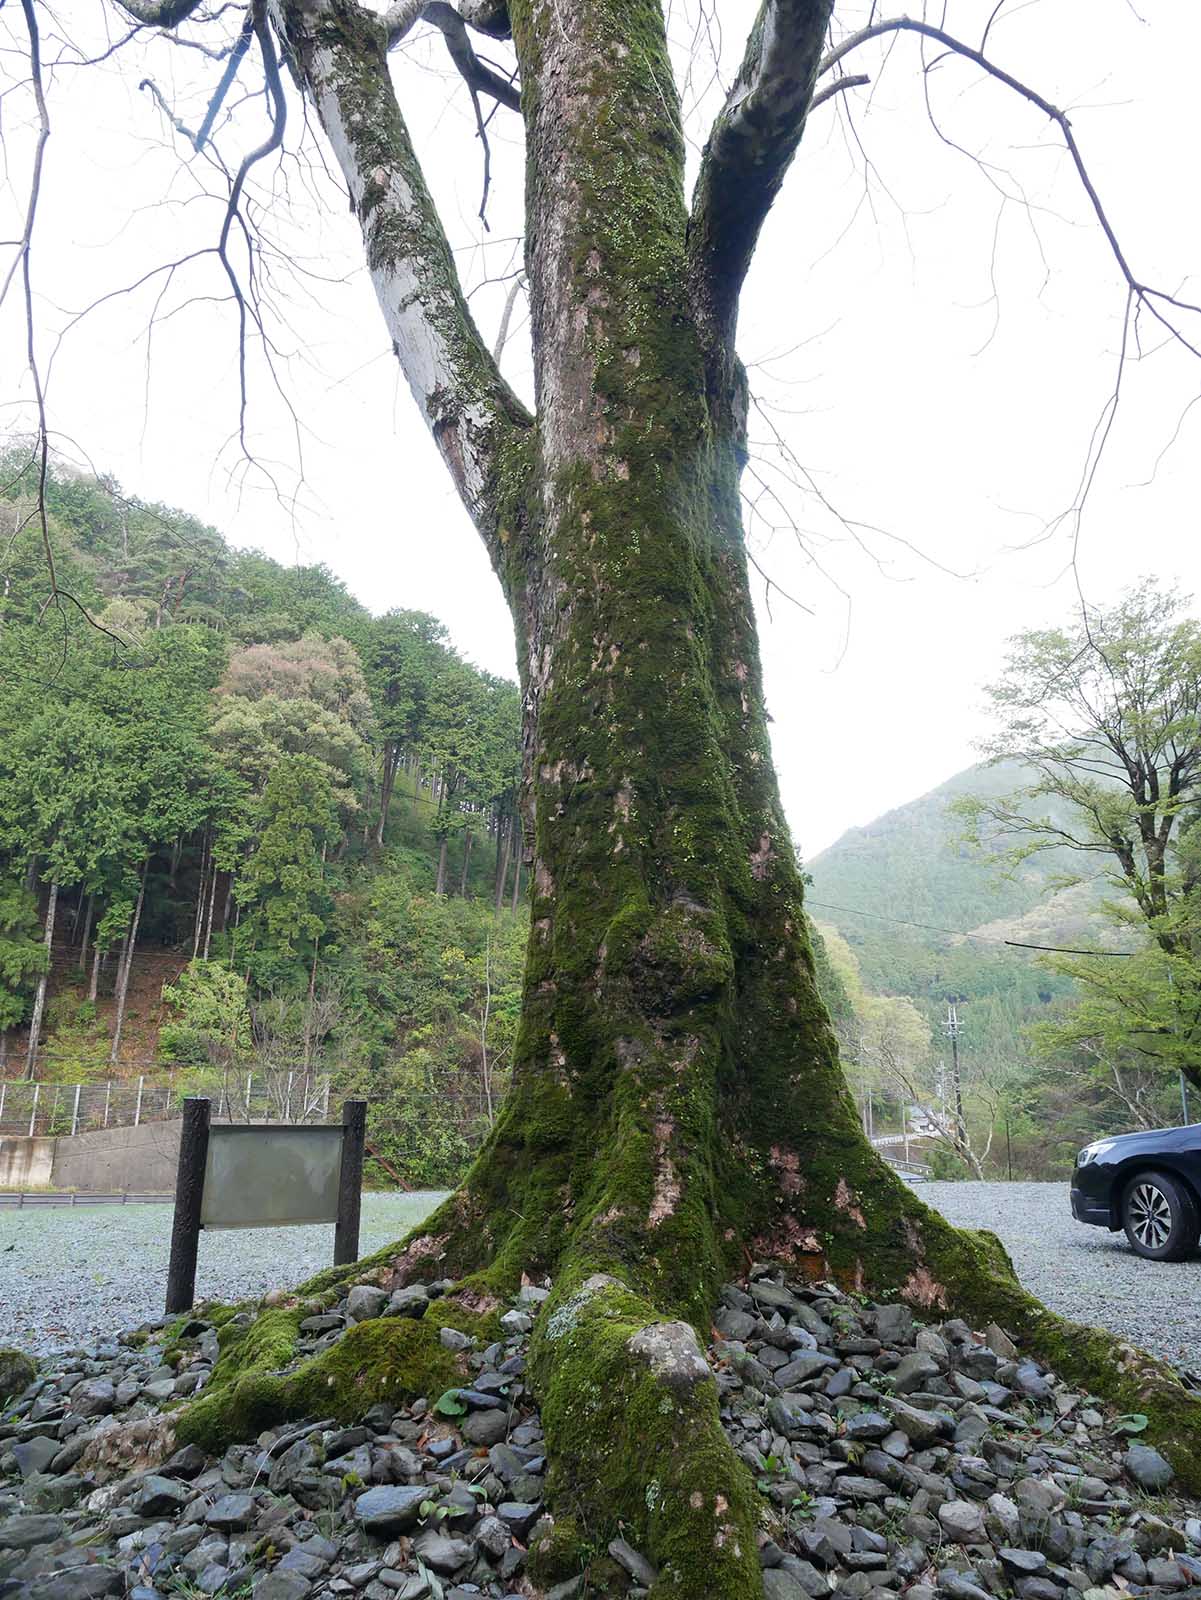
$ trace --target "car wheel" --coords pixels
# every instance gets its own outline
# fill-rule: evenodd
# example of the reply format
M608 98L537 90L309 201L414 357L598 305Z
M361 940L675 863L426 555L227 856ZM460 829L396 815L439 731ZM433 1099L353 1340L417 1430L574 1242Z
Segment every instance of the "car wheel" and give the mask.
M1179 1181L1165 1174L1150 1171L1137 1174L1125 1187L1122 1203L1122 1220L1130 1246L1139 1255L1152 1260L1182 1260L1197 1247L1199 1226L1197 1206L1190 1191Z

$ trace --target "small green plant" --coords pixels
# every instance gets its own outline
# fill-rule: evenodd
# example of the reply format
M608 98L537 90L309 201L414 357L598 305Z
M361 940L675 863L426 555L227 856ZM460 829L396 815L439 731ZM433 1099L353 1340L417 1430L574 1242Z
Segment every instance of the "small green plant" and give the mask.
M1133 1436L1143 1433L1148 1426L1149 1419L1145 1414L1137 1413L1130 1413L1119 1416L1112 1425L1112 1430L1115 1434L1125 1436Z

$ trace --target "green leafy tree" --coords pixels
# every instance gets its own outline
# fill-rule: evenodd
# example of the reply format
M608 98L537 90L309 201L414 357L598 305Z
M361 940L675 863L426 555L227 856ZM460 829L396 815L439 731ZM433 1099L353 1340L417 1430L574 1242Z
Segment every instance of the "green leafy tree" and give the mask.
M158 1044L160 1059L176 1065L229 1067L239 1060L250 1038L250 1019L246 979L218 961L192 961L174 983L163 986L162 998L173 1014L160 1030Z
M1108 609L1090 609L1068 628L1027 632L1013 641L1005 675L990 691L1000 727L987 748L993 760L1018 762L1032 778L1014 793L993 798L978 796L959 802L974 841L1016 866L1041 851L1067 849L1079 864L1079 875L1100 878L1110 893L1104 909L1113 930L1135 958L1110 956L1048 958L1050 970L1072 979L1082 997L1079 1008L1038 1031L1041 1048L1055 1052L1074 1047L1092 1055L1105 1072L1160 1066L1168 1073L1181 1071L1201 1087L1197 1002L1201 994L1201 836L1195 824L1201 804L1201 627L1188 613L1189 600L1145 580Z
M22 881L9 876L0 876L0 1068L7 1059L8 1033L22 1022L28 1014L36 980L47 970L46 946L39 930L36 900Z
M287 754L271 770L258 803L254 845L234 892L243 910L234 945L237 965L251 972L262 987L307 974L320 941L329 926L333 905L327 866L329 847L341 837L335 788L327 765L309 754Z

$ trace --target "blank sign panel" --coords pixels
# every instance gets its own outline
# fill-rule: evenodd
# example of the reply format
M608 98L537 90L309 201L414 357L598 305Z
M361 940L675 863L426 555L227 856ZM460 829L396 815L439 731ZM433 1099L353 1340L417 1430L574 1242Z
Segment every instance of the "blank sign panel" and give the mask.
M205 1229L332 1223L337 1220L343 1130L340 1126L256 1125L218 1125L210 1128L200 1222Z

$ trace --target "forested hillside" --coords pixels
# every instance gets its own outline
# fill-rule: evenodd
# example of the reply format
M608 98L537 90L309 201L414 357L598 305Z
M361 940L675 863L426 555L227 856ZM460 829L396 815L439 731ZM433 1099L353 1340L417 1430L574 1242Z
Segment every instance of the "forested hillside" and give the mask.
M945 1025L950 1001L957 1008L962 1089L971 1141L982 1152L992 1134L991 1169L1006 1172L1012 1154L1018 1171L1044 1177L1065 1170L1079 1144L1100 1132L1131 1125L1130 1108L1106 1081L1102 1063L1049 1055L1034 1048L1039 1025L1057 1019L1078 1002L1074 983L1021 944L1095 948L1129 944L1130 934L1100 914L1101 901L1113 893L1098 864L1064 848L1036 851L1016 866L1006 864L1000 849L1022 840L998 840L996 854L964 842L967 824L954 805L965 797L995 798L1023 785L1023 769L1004 763L968 769L927 794L845 835L811 862L810 915L826 932L825 960L847 998L840 1030L854 1083L879 1095L878 1127L899 1125L901 1099L948 1105L955 1097ZM1173 1080L1149 1085L1151 1120L1173 1121L1180 1098ZM900 1081L913 1086L911 1097L898 1092Z
M964 795L1003 794L1021 782L1018 770L1001 765L967 769L937 788L861 828L853 828L808 864L812 880L810 903L816 921L836 927L855 954L865 985L874 992L910 996L933 1024L945 1017L947 1000L958 999L966 1027L965 1049L994 1060L1023 1053L1021 1029L1068 986L1041 968L1030 953L1006 946L1004 939L1053 944L1098 937L1097 887L1059 888L1059 880L1079 871L1080 864L1067 850L1041 851L1014 870L963 842L964 825L951 806Z
M337 1091L371 1094L373 1148L406 1182L450 1179L503 1088L524 950L520 841L517 820L519 690L464 661L434 617L400 610L373 618L324 567L285 567L256 552L233 551L216 532L178 511L128 498L116 484L58 472L48 485L49 535L60 593L49 605L45 543L25 458L12 454L0 467L0 1061L0 1075L77 1080L122 1073L171 1072L180 1086L222 1085L241 1072L294 1073L299 1085L331 1071Z

